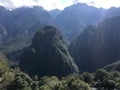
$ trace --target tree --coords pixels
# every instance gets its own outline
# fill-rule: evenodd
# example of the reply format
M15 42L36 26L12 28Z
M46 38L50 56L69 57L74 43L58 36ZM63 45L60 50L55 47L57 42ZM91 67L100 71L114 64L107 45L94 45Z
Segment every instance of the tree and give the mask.
M15 90L31 90L31 88L30 88L33 81L27 74L20 72L22 73L17 73L15 77L14 86Z
M97 83L96 86L99 87L103 87L109 89L114 89L115 87L115 83L114 78L111 73L110 73L103 69L99 69L96 71L95 78Z
M92 82L94 79L94 75L88 72L85 72L80 75L81 79L87 83L92 83Z

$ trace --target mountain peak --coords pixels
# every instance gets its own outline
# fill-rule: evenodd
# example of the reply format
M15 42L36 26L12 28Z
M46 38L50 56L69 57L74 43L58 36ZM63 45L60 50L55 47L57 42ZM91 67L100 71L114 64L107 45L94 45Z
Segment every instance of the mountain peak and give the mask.
M22 57L22 59L20 65L21 69L25 71L31 75L41 75L39 76L49 75L47 76L55 75L59 77L65 76L71 73L79 73L77 65L75 64L73 59L69 53L68 50L65 45L61 36L61 35L57 29L58 28L56 28L52 26L46 26L39 30L35 35L33 39L32 45L30 46L29 50L24 53Z

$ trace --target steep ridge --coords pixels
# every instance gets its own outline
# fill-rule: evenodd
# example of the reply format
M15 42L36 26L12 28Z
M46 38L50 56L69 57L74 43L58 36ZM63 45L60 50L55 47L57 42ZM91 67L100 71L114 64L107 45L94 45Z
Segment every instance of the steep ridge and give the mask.
M58 32L57 28L51 26L48 26L44 27L36 33L33 39L32 43L30 47L23 55L21 59L20 65L21 69L22 70L33 76L33 75L37 75L41 76L48 75L48 76L55 75L59 77L65 76L71 73L78 73L79 71L77 65L75 64L73 59L69 53L64 43L63 38L62 38L60 33Z
M113 17L115 18L107 19L98 25L98 27L94 29L94 28L92 29L89 27L82 33L81 34L77 39L72 42L69 48L70 51L74 58L75 58L77 63L79 67L83 71L94 71L98 68L100 68L104 66L112 63L120 59L120 54L119 56L120 50L120 39L119 41L120 35L120 17Z
M32 40L32 39L34 35L37 31L37 30L46 25L51 25L53 21L52 22L52 18L49 13L50 12L48 12L41 7L34 6L33 8L26 7L18 8L14 10L10 11L5 9L6 8L1 7L0 9L1 13L0 14L1 18L0 16L1 23L0 27L1 27L0 33L0 37L1 37L2 34L2 38L0 38L0 44L1 44L0 46L0 50L6 54L8 56L9 60L19 60L21 53L26 49L23 49L27 47L31 44ZM3 35L4 32L4 37Z
M55 22L56 26L60 28L62 30L63 34L65 34L70 42L75 37L84 30L84 28L88 26L88 25L95 24L96 24L101 21L102 15L105 11L105 10L101 8L101 9L96 8L91 6L86 5L88 4L79 3L74 5L73 5L66 8L57 16Z
M60 28L62 31L62 32L68 39L69 40L71 41L72 40L80 33L89 25L97 25L102 21L108 18L111 18L116 16L120 16L120 8L111 7L110 9L97 8L92 6L88 6L87 4L81 3L77 3L79 4L75 4L70 6L66 8L56 17L55 22L56 26Z
M109 71L120 71L120 61L116 61L118 62L115 62L111 64L104 66L104 70L105 69Z

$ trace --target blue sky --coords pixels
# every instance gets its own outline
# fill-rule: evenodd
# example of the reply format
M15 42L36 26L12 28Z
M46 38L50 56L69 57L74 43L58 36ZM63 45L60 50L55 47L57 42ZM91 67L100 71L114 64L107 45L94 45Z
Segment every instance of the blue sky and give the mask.
M106 8L115 7L120 7L120 0L0 0L0 5L3 6L4 6L9 9L12 9L24 6L29 6L29 7L37 5L40 6L44 7L46 10L56 9L57 8L62 10L63 9L66 7L76 3L82 2L80 3L87 3L89 5L94 6L99 8L100 7Z

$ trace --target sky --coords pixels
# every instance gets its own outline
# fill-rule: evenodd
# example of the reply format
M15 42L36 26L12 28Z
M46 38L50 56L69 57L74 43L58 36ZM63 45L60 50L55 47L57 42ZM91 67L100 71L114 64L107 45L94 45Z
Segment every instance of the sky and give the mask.
M102 7L103 8L118 7L120 7L120 0L0 0L0 6L3 6L7 8L8 9L14 9L20 7L26 6L30 7L38 5L36 6L42 6L44 9L49 10L56 9L56 8L61 10L68 6L72 5L73 4L80 3L78 2L83 3L87 3L89 5L94 6L98 8Z

